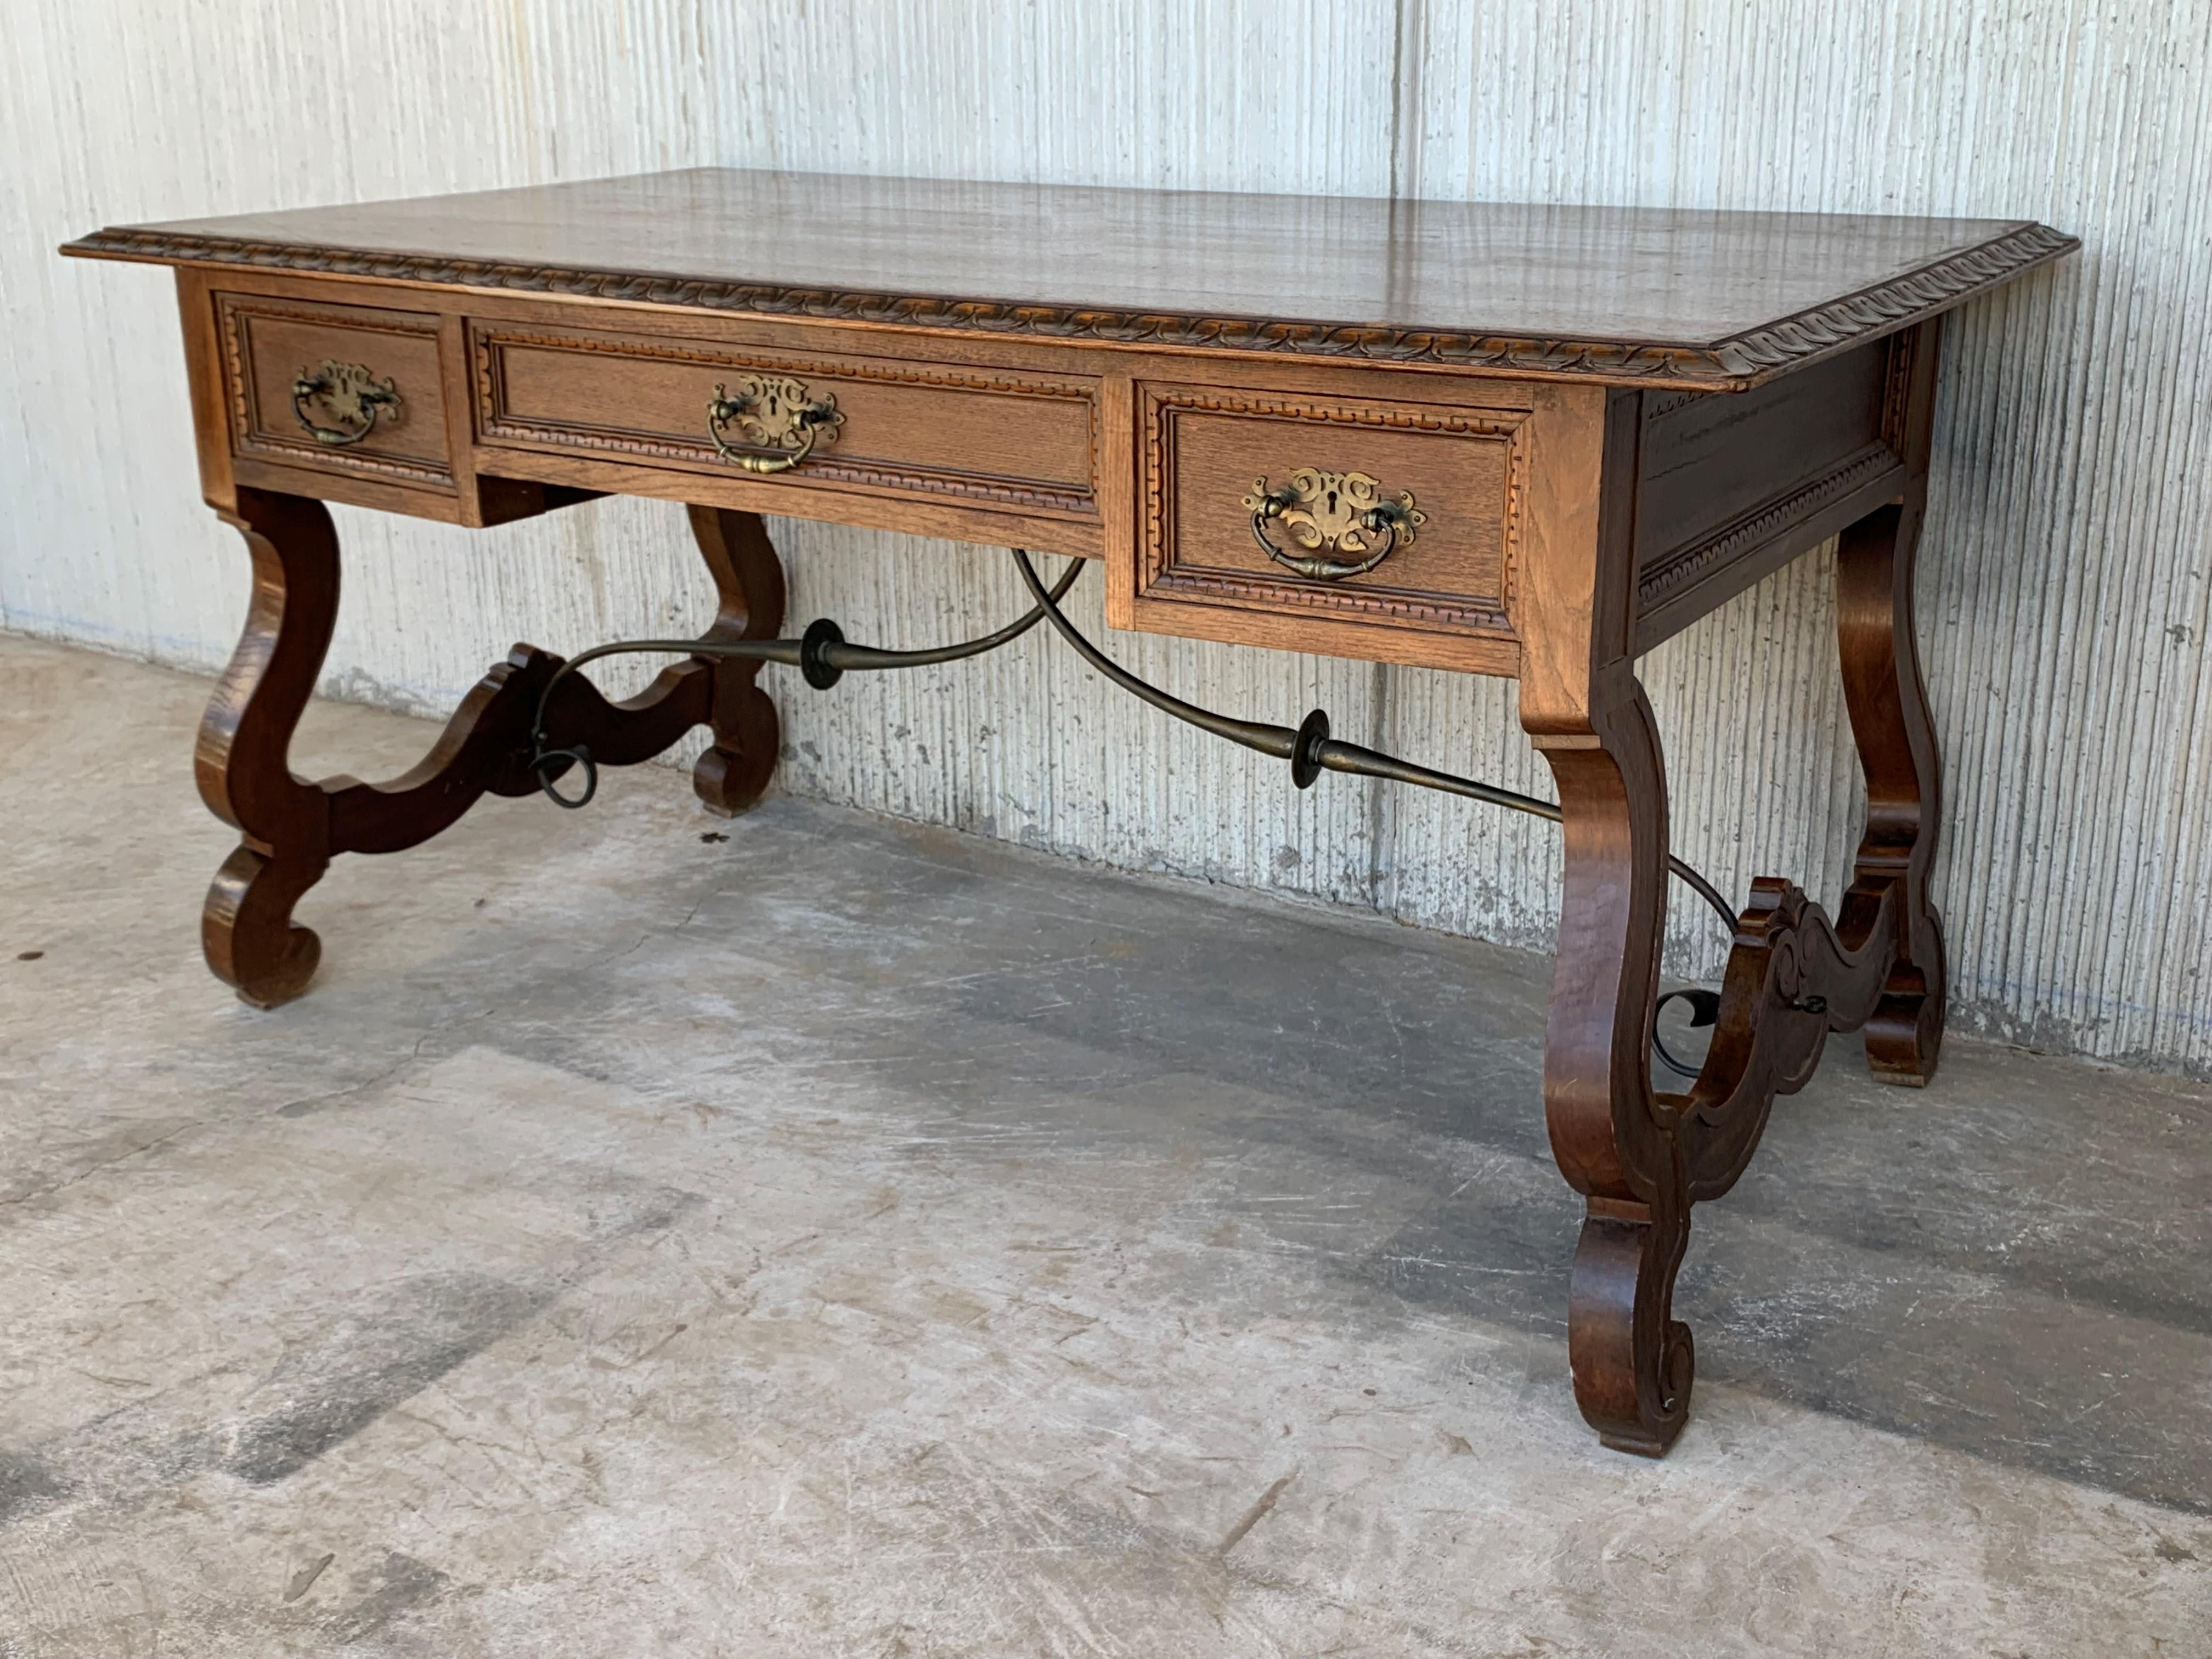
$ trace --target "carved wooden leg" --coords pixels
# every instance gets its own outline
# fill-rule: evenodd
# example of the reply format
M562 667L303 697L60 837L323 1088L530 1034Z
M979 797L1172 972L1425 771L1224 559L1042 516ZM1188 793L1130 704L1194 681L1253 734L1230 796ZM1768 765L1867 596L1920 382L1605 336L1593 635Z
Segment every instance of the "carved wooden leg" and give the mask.
M1560 1170L1586 1204L1570 1296L1569 1352L1578 1405L1608 1447L1655 1455L1664 1452L1686 1422L1696 1364L1689 1330L1672 1316L1671 1295L1688 1240L1691 1206L1724 1195L1755 1152L1774 1099L1809 1080L1830 1031L1854 1030L1885 1011L1903 1028L1908 1056L1922 1030L1940 1031L1941 945L1923 892L1934 823L1934 759L1910 636L1910 514L1875 513L1845 538L1844 653L1851 707L1875 803L1857 873L1833 921L1788 881L1759 877L1738 915L1712 1042L1698 1076L1680 1093L1653 1091L1650 1055L1667 894L1668 810L1663 761L1650 708L1631 668L1635 571L1629 518L1615 498L1571 482L1603 477L1601 457L1634 454L1636 403L1561 392L1540 393L1538 408L1560 488L1533 494L1531 551L1523 567L1522 722L1553 769L1559 793L1565 857L1561 923L1546 1041L1544 1094L1547 1127ZM1924 397L1915 416L1924 456Z
M1569 1312L1569 1355L1578 1406L1608 1447L1651 1455L1663 1454L1686 1420L1695 1354L1687 1328L1671 1317L1671 1291L1687 1243L1690 1203L1686 1175L1674 1137L1662 1125L1650 1088L1649 1054L1666 896L1667 805L1663 764L1651 714L1639 685L1622 672L1580 731L1541 731L1534 735L1557 778L1563 811L1565 872L1559 940L1547 1033L1544 1088L1547 1127L1561 1172L1585 1198L1586 1213L1574 1261Z
M1902 919L1893 964L1866 1031L1866 1052L1875 1077L1886 1082L1920 1086L1934 1074L1940 1052L1946 1009L1946 965L1940 919L1929 897L1929 874L1940 825L1941 769L1915 640L1913 606L1914 557L1923 507L1917 489L1905 502L1885 507L1845 530L1839 542L1838 575L1838 641L1846 700L1867 787L1869 813L1854 871L1861 884L1897 883L1900 887Z
M223 515L247 540L255 578L246 631L203 721L197 758L200 791L213 811L243 832L240 844L218 872L204 910L204 947L211 969L250 1003L271 1007L303 992L320 958L317 935L291 922L292 908L340 853L394 853L443 832L487 793L514 797L535 793L540 781L532 764L538 708L561 659L520 644L469 693L424 759L398 778L372 783L342 775L310 782L289 769L289 741L314 685L334 625L339 585L336 532L319 501L240 489L235 513ZM774 704L753 684L755 665L693 658L670 666L635 697L612 704L580 675L562 679L544 712L550 748L586 746L601 766L635 764L661 753L701 722L714 726L718 741L699 763L694 784L710 808L735 813L757 800L776 763L778 728ZM783 574L757 516L694 507L693 526L720 591L720 614L707 638L772 638L783 620Z
M320 954L317 935L289 921L294 904L326 870L331 854L329 811L323 791L290 773L289 742L317 678L335 621L339 584L337 540L328 513L319 501L240 489L235 513L222 515L245 538L252 558L252 595L245 631L202 720L195 767L202 797L218 817L242 831L242 841L216 876L204 909L203 943L209 966L246 1001L266 1008L300 994L313 975Z
M1563 389L1537 394L1547 459L1528 504L1532 532L1522 574L1522 723L1553 770L1562 808L1564 876L1560 927L1547 1029L1543 1090L1550 1141L1563 1175L1586 1201L1569 1304L1569 1355L1578 1405L1607 1446L1655 1455L1664 1452L1686 1421L1695 1361L1686 1328L1671 1318L1671 1291L1686 1244L1692 1193L1672 1121L1650 1091L1649 1058L1666 897L1668 814L1663 763L1652 714L1631 667L1631 607L1635 587L1629 519L1620 501L1599 488L1607 458L1635 442L1636 401Z
M759 802L778 761L781 726L774 702L756 684L759 663L723 659L712 663L714 745L701 755L693 775L695 792L708 809L727 817L741 813ZM713 640L774 639L783 624L786 593L783 569L758 514L694 505L689 509L694 536L719 588L719 616L704 637Z
M1591 674L1583 706L1537 704L1524 681L1523 716L1559 782L1565 854L1561 927L1547 1034L1544 1093L1550 1139L1564 1176L1586 1200L1570 1297L1569 1353L1578 1405L1607 1447L1652 1455L1663 1454L1686 1422L1696 1364L1690 1332L1671 1312L1672 1289L1687 1244L1692 1206L1725 1194L1753 1155L1776 1096L1797 1091L1811 1078L1829 1032L1855 1029L1897 1001L1908 939L1906 881L1864 862L1834 921L1789 882L1760 877L1739 916L1713 1040L1699 1076L1680 1094L1653 1091L1650 1058L1666 891L1667 801L1662 757L1648 701L1623 665Z

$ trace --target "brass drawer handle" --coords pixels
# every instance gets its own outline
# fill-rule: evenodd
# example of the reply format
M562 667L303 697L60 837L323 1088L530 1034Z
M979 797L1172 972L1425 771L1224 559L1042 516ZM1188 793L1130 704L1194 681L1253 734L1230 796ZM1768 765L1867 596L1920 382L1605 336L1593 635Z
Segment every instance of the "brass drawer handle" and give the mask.
M1264 475L1241 503L1250 511L1253 536L1270 559L1301 575L1318 580L1339 580L1374 569L1400 545L1409 545L1427 516L1417 508L1410 490L1386 498L1379 482L1370 475L1304 467L1292 472L1285 486L1271 489ZM1269 520L1279 520L1304 553L1290 552L1270 541L1265 526Z
M301 368L292 388L292 407L301 426L321 444L335 447L356 444L368 437L380 420L397 424L404 402L391 377L379 381L367 367L326 360L315 369ZM323 426L308 410L311 399L319 402L325 416L335 419L339 424Z
M708 405L708 433L720 457L751 472L764 475L786 471L807 459L817 444L834 444L844 417L831 393L811 398L805 383L793 379L759 375L739 382L732 396L722 383L716 386ZM753 450L736 448L726 439L725 428L734 424ZM761 454L759 448L778 453Z

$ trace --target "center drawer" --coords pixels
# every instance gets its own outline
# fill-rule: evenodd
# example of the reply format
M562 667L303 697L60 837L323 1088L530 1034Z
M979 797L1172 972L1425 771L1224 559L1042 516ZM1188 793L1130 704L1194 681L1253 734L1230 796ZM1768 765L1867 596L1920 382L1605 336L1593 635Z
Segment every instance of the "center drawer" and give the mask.
M591 452L775 477L795 489L823 488L963 499L1048 514L1097 516L1096 382L1019 371L570 330L556 331L480 321L471 325L478 436L487 444Z

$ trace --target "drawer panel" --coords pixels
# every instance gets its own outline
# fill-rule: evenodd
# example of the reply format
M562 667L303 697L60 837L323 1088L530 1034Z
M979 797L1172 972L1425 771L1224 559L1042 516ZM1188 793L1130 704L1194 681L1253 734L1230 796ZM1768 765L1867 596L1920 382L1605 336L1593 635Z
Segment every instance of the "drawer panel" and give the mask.
M964 499L1054 514L1097 516L1097 382L1004 369L572 331L556 333L489 322L471 325L478 432L483 442L650 458L715 471L744 470L717 447L715 432L736 452L779 460L797 439L781 449L738 416L710 420L719 389L730 398L769 388L794 404L835 403L836 423L821 427L803 461L773 475L780 484Z
M216 296L224 349L234 453L238 455L451 491L454 487L440 362L437 315L225 294Z
M1376 651L1376 629L1435 637L1388 653L1402 660L1486 666L1502 661L1494 645L1513 642L1510 616L1516 524L1525 488L1527 409L1473 409L1157 383L1139 388L1140 501L1132 616L1134 625L1228 639L1261 639L1248 622L1256 616L1309 624L1273 631L1266 642L1364 655ZM1352 570L1386 545L1382 533L1355 523L1371 482L1376 501L1411 508L1373 568ZM1255 532L1254 511L1271 490L1301 493L1294 509L1263 518L1258 530L1284 557L1271 557Z

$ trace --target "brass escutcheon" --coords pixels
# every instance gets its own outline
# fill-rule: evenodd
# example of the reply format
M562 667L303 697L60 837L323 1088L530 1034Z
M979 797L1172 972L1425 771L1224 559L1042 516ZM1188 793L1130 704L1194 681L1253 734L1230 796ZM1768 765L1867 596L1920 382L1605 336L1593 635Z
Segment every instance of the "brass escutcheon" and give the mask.
M1410 490L1386 497L1379 481L1366 473L1302 467L1292 473L1285 486L1271 488L1266 477L1259 477L1241 504L1250 511L1253 536L1270 559L1301 575L1319 580L1339 580L1374 569L1399 545L1410 544L1427 516L1417 508ZM1270 520L1279 521L1304 553L1291 552L1270 542L1265 526Z
M806 459L817 444L834 444L844 417L831 393L811 398L804 382L787 377L755 376L738 382L734 393L718 383L708 405L708 434L721 458L756 474L774 474L791 469ZM733 425L752 449L733 447L725 433Z
M313 369L304 368L298 372L292 390L292 405L298 422L319 443L334 447L356 444L368 437L380 419L395 425L401 417L403 401L392 378L379 380L367 367L327 360ZM335 419L337 425L322 425L309 411L310 400L319 403L325 417Z

